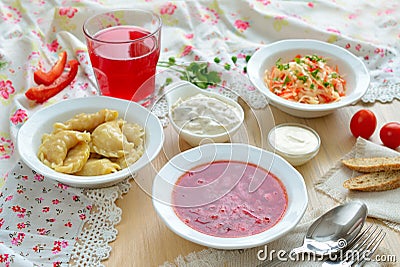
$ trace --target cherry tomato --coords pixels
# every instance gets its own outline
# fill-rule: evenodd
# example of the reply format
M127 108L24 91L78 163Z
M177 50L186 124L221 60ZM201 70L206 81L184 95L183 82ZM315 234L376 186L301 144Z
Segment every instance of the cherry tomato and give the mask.
M396 122L389 122L382 127L380 131L380 138L384 145L390 148L395 149L399 146L400 146L400 123Z
M372 135L374 132L376 128L377 122L375 114L371 111L366 109L361 109L355 113L351 119L350 124L350 128L352 133L355 137L359 137L360 136L365 139L369 139Z

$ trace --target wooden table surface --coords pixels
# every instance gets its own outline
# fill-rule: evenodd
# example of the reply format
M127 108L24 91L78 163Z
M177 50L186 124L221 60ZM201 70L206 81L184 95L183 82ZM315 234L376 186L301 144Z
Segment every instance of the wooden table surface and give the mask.
M140 171L135 181L132 181L132 187L129 193L116 202L122 210L122 221L117 225L118 235L117 239L111 243L112 249L111 256L103 263L107 266L157 266L167 261L172 261L179 255L185 256L191 252L203 250L204 247L188 241L175 234L165 226L153 208L150 194L152 182L156 172L166 163L167 159L172 157L176 154L189 148L187 144L178 138L172 127L165 127L165 140L163 149L155 160L149 165ZM276 124L287 122L297 122L310 126L320 134L322 144L319 152L315 158L303 166L296 167L304 177L307 186L309 199L308 209L328 209L338 204L330 198L316 191L313 185L334 163L351 150L356 141L349 130L349 123L352 115L361 108L369 108L376 114L378 123L376 131L370 140L380 144L379 130L382 125L390 121L400 121L400 101L395 101L389 104L376 103L372 105L360 104L343 108L325 117L312 119L303 119L290 116L273 107L268 107L264 109L253 110L245 106L245 123L238 133L234 137L232 141L237 142L249 143L263 148L267 147L266 138L268 131ZM382 245L397 257L397 266L400 266L400 234L384 226L387 234ZM379 221L368 220L380 225Z

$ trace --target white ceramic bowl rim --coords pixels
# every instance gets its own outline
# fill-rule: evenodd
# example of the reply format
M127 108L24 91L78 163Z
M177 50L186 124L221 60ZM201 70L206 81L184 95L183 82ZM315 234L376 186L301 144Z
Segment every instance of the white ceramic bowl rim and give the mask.
M157 156L162 147L164 139L164 135L162 126L159 120L150 112L145 108L134 102L110 97L100 96L92 96L90 97L79 98L64 100L44 108L36 112L23 124L18 133L17 138L17 143L18 151L22 159L29 167L48 178L67 184L79 187L86 187L104 185L119 181L133 174L145 166ZM42 163L37 156L38 148L33 145L39 146L42 132L50 133L52 129L54 122L63 122L75 115L84 112L96 112L103 108L119 110L119 118L127 116L126 112L130 110L134 110L130 116L134 116L143 121L139 122L145 129L147 140L145 144L145 151L141 158L133 164L124 169L107 175L91 176L78 176L67 174L57 172ZM42 129L47 128L48 132Z
M308 199L306 187L303 178L300 173L285 160L278 155L251 145L234 143L219 143L217 144L207 144L196 147L181 153L172 158L158 173L154 179L152 196L154 208L163 221L173 232L186 239L205 246L221 249L238 249L254 247L270 242L282 236L295 227L303 215L307 207ZM171 204L171 199L172 191L177 180L182 175L188 170L200 165L214 161L215 160L232 160L252 163L272 172L279 178L286 188L288 199L288 207L282 219L275 225L271 228L261 233L245 237L231 238L226 238L211 236L197 231L186 225L175 213ZM214 159L210 153L217 153ZM271 167L267 166L272 162ZM181 167L185 167L183 171Z
M352 53L341 47L336 45L321 41L309 39L288 39L275 42L267 45L256 51L252 56L247 67L249 73L259 73L259 68L262 62L256 62L258 58L264 59L275 54L275 53L285 51L291 51L304 48L315 50L315 54L322 52L328 53L332 55L332 57L339 58L357 70L355 71L359 77L359 82L353 90L352 94L342 97L339 101L331 103L314 105L289 101L282 98L271 92L264 83L262 79L249 75L249 77L255 86L270 98L273 102L277 102L281 105L292 109L306 111L325 111L332 110L357 102L365 93L369 85L370 77L367 69L364 63Z

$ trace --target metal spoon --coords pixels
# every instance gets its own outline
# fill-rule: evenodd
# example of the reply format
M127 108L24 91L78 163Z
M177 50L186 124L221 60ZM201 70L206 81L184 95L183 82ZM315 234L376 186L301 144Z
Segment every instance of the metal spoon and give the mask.
M338 206L330 210L317 219L309 228L304 239L302 247L292 249L291 253L296 254L309 252L318 255L327 255L336 253L346 247L358 234L363 226L367 216L367 206L361 202L356 201L350 202Z
M291 250L290 253L293 259L297 254L304 253L313 253L319 256L323 256L336 253L343 249L354 240L363 226L367 216L367 206L361 202L355 201L340 205L330 210L315 220L309 228L305 236L302 246ZM274 261L265 261L256 267L269 266L274 266L283 262L272 260Z

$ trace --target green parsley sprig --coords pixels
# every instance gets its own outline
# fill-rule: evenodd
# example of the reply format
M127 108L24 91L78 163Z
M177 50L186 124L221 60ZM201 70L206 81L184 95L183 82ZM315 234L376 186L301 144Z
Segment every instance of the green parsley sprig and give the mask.
M157 65L161 67L168 68L177 72L181 74L180 79L188 81L194 84L200 88L205 89L211 85L215 85L221 82L220 75L215 71L209 71L207 62L192 62L188 65L182 64L177 64L175 57L171 57L166 61L159 61ZM230 70L232 67L232 62L235 66L238 60L237 56L231 56L231 63L223 63L224 70ZM214 62L218 64L221 63L221 59L219 57L215 57ZM245 59L246 63L250 60L251 55L247 55ZM246 74L247 68L246 66L242 69ZM169 81L167 85L172 81Z
M158 66L162 67L169 68L181 74L180 79L190 82L202 89L206 89L211 85L215 85L221 82L221 79L217 71L209 71L207 62L192 62L188 65L178 64L174 57L170 57L167 61L159 61Z

